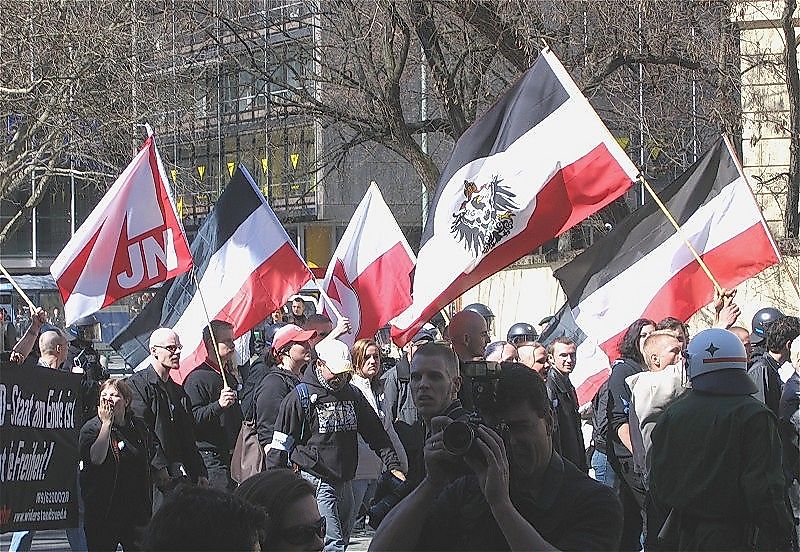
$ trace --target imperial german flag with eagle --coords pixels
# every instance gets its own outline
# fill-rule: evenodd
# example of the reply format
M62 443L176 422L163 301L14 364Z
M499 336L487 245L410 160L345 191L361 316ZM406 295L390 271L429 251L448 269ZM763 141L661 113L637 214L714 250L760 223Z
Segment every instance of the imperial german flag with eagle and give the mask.
M466 291L609 204L629 189L639 172L607 129L554 54L546 48L531 68L524 73L511 89L460 137L442 174L428 214L414 276L412 305L392 321L392 334L397 344L404 344L435 313Z

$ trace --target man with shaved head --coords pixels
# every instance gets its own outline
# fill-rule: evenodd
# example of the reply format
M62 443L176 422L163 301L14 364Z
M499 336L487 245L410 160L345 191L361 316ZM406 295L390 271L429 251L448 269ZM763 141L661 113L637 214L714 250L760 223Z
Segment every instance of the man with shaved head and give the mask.
M462 310L454 315L448 327L448 337L460 365L465 362L484 359L484 351L490 340L486 319L476 312L469 310ZM474 408L471 386L463 386L459 394L459 398L468 411Z
M154 453L151 463L154 485L153 512L163 503L164 493L168 491L183 477L187 476L194 482L202 486L208 485L207 471L196 445L193 418L191 412L191 403L183 388L171 379L170 371L179 367L182 346L178 335L170 328L159 328L152 333L149 342L151 363L149 367L136 373L127 380L133 395L131 407L135 415L146 423L154 436Z
M40 336L38 342L40 353L39 366L47 367L55 369L59 369L63 364L67 357L68 345L68 341L62 330L53 328L55 329L43 332Z
M657 330L646 337L642 345L642 353L648 370L628 376L625 380L631 391L631 401L628 415L631 444L633 448L634 472L644 481L648 480L649 460L652 444L651 435L665 410L686 391L684 384L687 379L683 362L683 335L673 330ZM668 513L657 507L649 500L642 506L643 516L647 524L647 546L652 548L657 534L665 521Z
M526 341L517 345L519 357L519 361L538 374L546 382L549 366L547 360L547 352L545 347L540 343L536 341Z
M487 361L502 362L518 362L519 360L517 349L514 345L505 341L496 341L488 345L485 350L485 357Z
M753 347L750 338L750 333L746 328L735 326L728 329L738 337L744 346L747 356L749 366L750 360L752 357L752 353Z
M40 355L37 365L41 367L60 370L67 356L68 346L68 341L64 331L54 326L45 326L45 330L40 333L38 340ZM75 551L87 549L86 538L83 525L82 502L79 507L79 526L65 529L66 534L71 550ZM24 530L13 532L8 550L14 552L24 550L30 550L37 531L33 530ZM32 344L28 346L22 345L25 349L24 355L20 355L20 362L24 361L32 348ZM80 480L79 475L77 479L78 484L77 491L80 496ZM41 319L36 325L37 331L42 325L43 321ZM85 387L83 391L85 401L87 400Z
M471 360L482 359L486 347L490 341L486 320L479 314L473 311L464 310L455 314L451 320L448 330L448 335L454 351L461 362Z

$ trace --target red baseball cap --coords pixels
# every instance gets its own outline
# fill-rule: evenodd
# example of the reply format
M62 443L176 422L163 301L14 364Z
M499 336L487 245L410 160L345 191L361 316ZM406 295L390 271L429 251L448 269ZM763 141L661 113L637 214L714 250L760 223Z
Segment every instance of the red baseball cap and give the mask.
M291 342L296 342L300 343L305 342L317 335L316 330L304 330L300 327L294 324L288 324L277 329L273 337L272 347L275 352L279 351Z

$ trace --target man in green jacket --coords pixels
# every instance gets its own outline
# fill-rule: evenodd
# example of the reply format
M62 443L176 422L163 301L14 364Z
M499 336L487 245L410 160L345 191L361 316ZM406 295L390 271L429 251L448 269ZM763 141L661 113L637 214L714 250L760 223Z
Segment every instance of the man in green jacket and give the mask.
M723 329L709 329L701 332L691 340L688 349L688 372L692 388L667 408L652 433L652 461L650 471L650 491L655 504L670 514L662 528L648 527L648 531L660 531L660 548L683 550L791 550L792 519L786 503L784 479L781 464L781 449L774 414L761 402L751 396L757 390L746 372L746 354L743 345L735 334Z

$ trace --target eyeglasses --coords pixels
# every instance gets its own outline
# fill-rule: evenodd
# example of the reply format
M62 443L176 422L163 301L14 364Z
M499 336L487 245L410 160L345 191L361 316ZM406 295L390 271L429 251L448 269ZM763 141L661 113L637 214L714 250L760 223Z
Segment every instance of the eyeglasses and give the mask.
M326 521L324 517L320 517L318 521L310 525L298 525L287 527L281 531L282 538L287 542L294 545L303 545L308 543L316 537L324 540L326 529Z
M159 345L153 345L153 347L160 348L168 351L173 354L176 352L183 350L181 345L169 345L165 346Z

